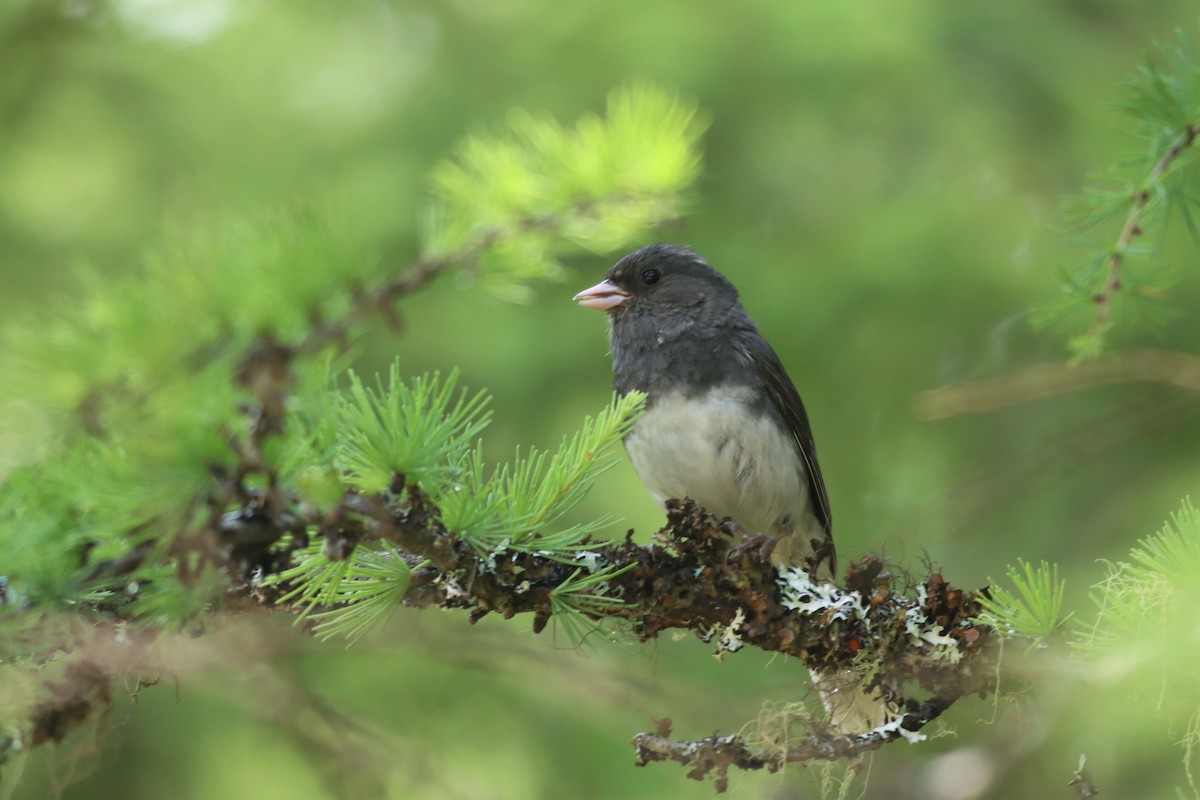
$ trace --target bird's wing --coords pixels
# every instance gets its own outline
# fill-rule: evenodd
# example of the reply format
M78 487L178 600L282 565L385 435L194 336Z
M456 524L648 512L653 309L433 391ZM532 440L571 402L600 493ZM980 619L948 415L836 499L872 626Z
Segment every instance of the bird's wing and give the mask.
M806 412L798 392L772 348L756 333L742 338L739 344L741 351L749 360L759 375L772 401L786 422L806 469L813 512L830 539L832 538L832 519L827 492L816 456L814 440ZM831 555L830 568L835 568Z

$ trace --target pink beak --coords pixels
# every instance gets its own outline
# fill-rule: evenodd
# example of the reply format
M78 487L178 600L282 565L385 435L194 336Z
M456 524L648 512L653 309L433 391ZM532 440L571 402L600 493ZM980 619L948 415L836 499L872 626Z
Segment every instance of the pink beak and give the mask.
M626 304L632 296L610 281L606 280L574 296L573 300L579 303L582 307L605 311L616 309Z

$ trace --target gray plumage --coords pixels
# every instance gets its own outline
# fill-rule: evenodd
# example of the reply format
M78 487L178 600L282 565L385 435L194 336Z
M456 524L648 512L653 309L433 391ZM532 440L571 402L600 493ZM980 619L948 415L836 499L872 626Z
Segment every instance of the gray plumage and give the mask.
M647 393L647 409L625 442L636 471L658 503L688 496L715 514L731 518L749 533L778 537L774 561L803 566L803 559L817 548L823 578L832 579L835 569L829 505L804 405L779 360L741 304L735 286L691 250L672 245L652 245L623 258L605 274L607 284L628 295L607 309L609 315L614 388L620 395L635 389Z
M829 504L807 416L797 390L777 357L739 301L737 291L729 281L688 248L658 244L633 252L609 269L603 282L574 297L581 305L608 312L614 388L621 395L637 389L647 394L647 409L626 439L626 447L638 474L657 502L689 497L718 516L729 516L750 534L764 534L776 540L771 560L776 564L803 567L818 581L832 582L836 569ZM871 730L895 714L893 708L851 671L812 671L813 678L835 728L849 734Z

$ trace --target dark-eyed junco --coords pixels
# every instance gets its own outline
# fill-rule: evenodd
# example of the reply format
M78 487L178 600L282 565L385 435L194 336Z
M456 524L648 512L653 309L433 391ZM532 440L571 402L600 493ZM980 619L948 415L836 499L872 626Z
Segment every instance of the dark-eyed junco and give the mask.
M805 567L804 557L817 551L821 579L832 579L835 567L829 504L807 416L800 397L776 355L741 304L735 286L688 248L661 244L643 248L620 260L608 271L603 282L575 296L580 305L609 312L614 389L621 395L635 389L647 393L647 410L625 442L636 471L657 502L690 497L718 517L729 516L748 533L778 538L772 557L776 563Z
M762 534L775 540L772 560L779 565L805 567L815 581L831 582L836 571L829 504L807 415L798 392L774 352L741 304L735 286L688 248L657 243L624 257L608 270L604 281L574 296L576 303L608 312L614 388L620 395L636 389L647 394L646 410L624 442L637 473L657 502L689 497L719 517L729 516L749 534ZM834 723L847 732L860 732L884 721L876 700L857 696L853 679L813 673L828 708L836 694L843 713L831 707Z

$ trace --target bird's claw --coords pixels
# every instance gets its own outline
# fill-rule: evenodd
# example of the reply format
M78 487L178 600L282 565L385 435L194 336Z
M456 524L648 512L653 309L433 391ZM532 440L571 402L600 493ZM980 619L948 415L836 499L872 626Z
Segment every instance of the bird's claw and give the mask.
M728 551L726 557L727 563L740 559L748 552L757 549L759 559L765 562L769 559L780 538L759 533L752 535L746 535L742 542Z

